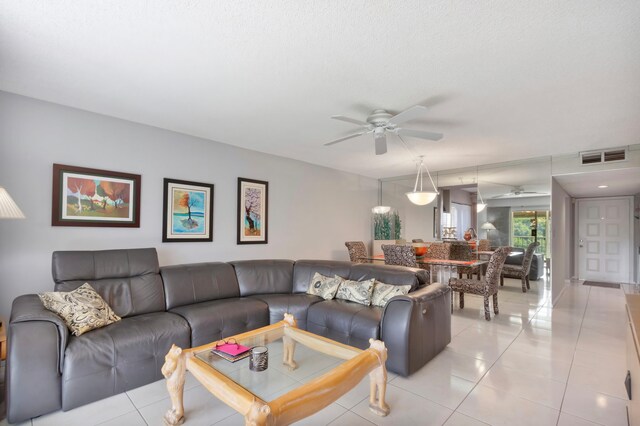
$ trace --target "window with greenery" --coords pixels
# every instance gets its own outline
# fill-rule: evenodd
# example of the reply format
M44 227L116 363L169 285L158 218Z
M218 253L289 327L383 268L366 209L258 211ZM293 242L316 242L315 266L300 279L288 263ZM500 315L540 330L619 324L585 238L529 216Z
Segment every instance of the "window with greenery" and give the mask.
M540 245L535 252L547 254L547 235L549 211L544 211L516 211L512 212L512 247L525 248L534 241L538 241Z

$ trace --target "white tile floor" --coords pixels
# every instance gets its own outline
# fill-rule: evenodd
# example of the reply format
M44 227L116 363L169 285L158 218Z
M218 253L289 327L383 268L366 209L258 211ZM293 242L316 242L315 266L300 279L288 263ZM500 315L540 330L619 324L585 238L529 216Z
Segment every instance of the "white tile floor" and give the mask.
M481 298L467 295L465 310L455 309L452 320L452 341L448 348L418 372L407 378L391 375L386 395L392 411L387 418L377 417L368 410L368 384L366 380L335 403L299 424L308 425L481 425L626 425L626 399L623 380L626 373L625 348L625 330L626 322L623 291L573 284L567 289L555 308L551 310L549 288L544 281L532 282L532 289L526 294L521 293L519 281L507 279L499 294L500 314L490 322L484 321ZM162 425L161 417L170 405L162 380L143 387L67 412L59 412L33 419L30 425ZM213 397L192 378L188 378L185 391L186 425L242 425L244 419Z

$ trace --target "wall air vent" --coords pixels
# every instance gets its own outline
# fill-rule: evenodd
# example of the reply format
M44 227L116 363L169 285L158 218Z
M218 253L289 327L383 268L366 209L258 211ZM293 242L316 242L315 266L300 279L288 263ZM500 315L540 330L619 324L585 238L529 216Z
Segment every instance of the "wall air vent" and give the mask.
M626 161L626 148L618 148L605 151L597 151L583 152L580 154L581 160L581 165L588 165L606 163L621 161Z

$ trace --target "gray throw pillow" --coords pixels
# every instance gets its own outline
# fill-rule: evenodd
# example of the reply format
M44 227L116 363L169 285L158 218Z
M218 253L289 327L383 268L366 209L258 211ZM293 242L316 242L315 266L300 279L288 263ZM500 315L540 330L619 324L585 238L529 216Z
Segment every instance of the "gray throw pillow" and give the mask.
M382 307L386 306L386 305L391 298L398 295L404 295L408 294L411 288L411 285L394 285L386 284L375 280L375 284L372 297L372 305Z
M336 295L337 299L347 300L368 306L371 306L371 300L375 279L369 279L371 280L361 281L343 280ZM335 276L339 278L341 277Z
M313 295L319 296L324 298L325 300L329 300L333 299L343 279L339 277L328 277L316 272L313 277L308 288L307 293Z

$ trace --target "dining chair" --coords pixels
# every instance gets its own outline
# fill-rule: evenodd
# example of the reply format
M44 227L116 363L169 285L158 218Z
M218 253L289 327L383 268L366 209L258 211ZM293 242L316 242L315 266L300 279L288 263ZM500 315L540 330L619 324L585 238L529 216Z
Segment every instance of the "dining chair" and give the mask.
M354 263L369 263L367 251L365 244L361 241L348 241L344 243L348 250L350 261Z
M491 295L493 299L493 309L496 316L499 312L498 303L498 284L505 261L510 251L510 247L500 247L491 256L484 279L480 280L470 279L450 278L449 283L452 292L456 291L459 292L459 303L460 309L464 309L464 293L469 293L484 296L484 308L485 318L487 321L491 320L489 301ZM451 309L453 313L453 296L451 299Z
M445 260L450 258L450 252L451 244L447 243L431 243L425 256L432 259L443 259Z
M500 278L500 285L504 286L504 277L521 278L522 292L526 292L530 288L529 275L533 256L536 249L540 244L539 242L535 242L528 245L523 257L523 261L521 265L514 265L508 264L504 265Z
M384 254L385 264L388 265L396 265L412 267L418 267L415 254L413 250L413 247L404 245L382 245L381 247Z
M473 258L473 250L469 244L462 243L460 244L452 244L450 252L450 259L453 260L471 261ZM476 266L472 267L466 266L457 266L458 277L462 278L464 274L468 278L473 278L473 274L477 274L479 280L481 277L481 266Z
M490 242L488 239L480 239L478 243L478 251L491 251Z

